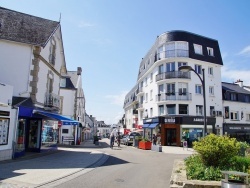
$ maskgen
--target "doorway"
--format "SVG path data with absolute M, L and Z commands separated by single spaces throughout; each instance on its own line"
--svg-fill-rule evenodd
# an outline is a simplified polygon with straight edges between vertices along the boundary
M 30 120 L 27 132 L 26 143 L 26 150 L 29 151 L 39 152 L 40 151 L 41 141 L 41 120 Z
M 164 130 L 166 130 L 166 142 L 165 142 L 167 146 L 177 146 L 176 135 L 176 129 L 172 128 L 168 128 Z

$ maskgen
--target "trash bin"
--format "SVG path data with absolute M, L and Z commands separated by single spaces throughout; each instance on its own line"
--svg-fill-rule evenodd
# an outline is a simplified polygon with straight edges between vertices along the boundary
M 221 188 L 249 188 L 248 178 L 249 174 L 247 173 L 240 172 L 236 171 L 222 171 L 221 173 L 224 175 L 225 179 L 222 179 L 221 182 Z M 241 177 L 243 177 L 244 180 L 243 181 L 237 180 L 229 179 L 229 175 L 233 175 Z

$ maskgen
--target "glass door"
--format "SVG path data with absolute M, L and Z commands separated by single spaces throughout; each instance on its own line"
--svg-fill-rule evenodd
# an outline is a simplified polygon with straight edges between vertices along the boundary
M 36 150 L 40 148 L 40 142 L 41 138 L 40 140 L 41 130 L 41 120 L 30 120 L 29 130 L 28 137 L 28 149 L 32 149 Z
M 165 145 L 170 146 L 176 146 L 177 145 L 176 140 L 176 129 L 171 128 L 173 129 L 166 129 L 166 142 L 167 144 Z

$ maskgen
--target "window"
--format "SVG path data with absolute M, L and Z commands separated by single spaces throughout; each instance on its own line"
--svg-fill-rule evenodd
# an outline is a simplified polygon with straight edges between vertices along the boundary
M 178 89 L 179 95 L 186 95 L 187 93 L 187 83 L 178 83 Z
M 163 46 L 162 46 L 158 48 L 158 59 L 156 60 L 161 60 L 159 59 L 163 58 L 163 54 L 164 56 L 163 51 Z
M 188 105 L 183 104 L 179 104 L 179 114 L 188 114 Z
M 158 86 L 160 87 L 157 89 L 159 89 L 158 93 L 160 94 L 164 92 L 164 85 L 163 84 Z
M 229 106 L 225 106 L 227 107 L 224 107 L 224 117 L 225 119 L 229 119 Z
M 202 86 L 200 85 L 195 85 L 195 93 L 198 94 L 202 94 Z
M 182 66 L 187 65 L 187 62 L 178 62 L 178 67 Z
M 213 68 L 211 67 L 208 68 L 208 73 L 209 75 L 213 75 Z
M 170 105 L 166 105 L 167 109 L 167 114 L 176 114 L 176 105 L 174 104 L 168 104 Z
M 246 120 L 249 121 L 250 121 L 250 114 L 248 112 L 246 115 Z
M 148 93 L 146 93 L 145 101 L 147 104 L 148 100 Z
M 153 73 L 151 73 L 150 76 L 150 82 L 153 82 Z
M 214 115 L 215 109 L 215 107 L 214 106 L 210 106 L 210 116 L 214 116 L 215 114 Z
M 143 111 L 140 111 L 140 118 L 142 121 L 143 117 Z
M 144 100 L 142 95 L 140 98 L 140 104 L 143 104 L 143 100 Z
M 202 69 L 201 65 L 197 65 L 196 63 L 195 68 L 195 72 L 199 73 L 197 74 L 202 74 Z
M 164 71 L 163 67 L 164 69 L 163 65 L 160 65 L 159 68 L 159 72 L 158 70 L 159 74 L 160 74 L 164 72 Z
M 145 86 L 147 86 L 147 82 L 148 78 L 146 76 L 145 81 Z
M 230 93 L 230 100 L 233 101 L 237 101 L 237 94 L 235 93 Z
M 66 87 L 66 78 L 62 78 L 60 81 L 60 87 Z
M 56 51 L 56 42 L 54 38 L 54 36 L 51 40 L 50 53 L 49 58 L 49 62 L 53 65 L 55 65 L 55 61 Z
M 239 120 L 238 112 L 235 111 L 231 111 L 230 114 L 230 119 L 233 120 Z
M 170 62 L 172 63 L 167 63 L 166 66 L 166 72 L 176 71 L 175 70 L 175 62 Z
M 208 55 L 210 56 L 214 56 L 213 48 L 207 47 Z
M 166 84 L 167 89 L 167 93 L 170 93 L 174 95 L 175 93 L 175 83 L 168 83 L 170 84 Z
M 202 52 L 202 46 L 197 44 L 194 44 L 194 50 L 196 54 L 200 54 L 200 55 L 204 54 Z
M 159 107 L 159 116 L 164 115 L 164 107 L 165 106 L 161 105 Z
M 203 115 L 203 106 L 200 105 L 196 105 L 196 115 L 201 116 Z
M 154 100 L 153 99 L 153 90 L 150 90 L 150 101 Z
M 213 86 L 209 86 L 209 93 L 210 95 L 214 95 L 214 87 Z
M 250 101 L 250 96 L 249 95 L 245 95 L 245 102 L 249 103 Z
M 150 108 L 150 117 L 153 117 L 153 108 Z

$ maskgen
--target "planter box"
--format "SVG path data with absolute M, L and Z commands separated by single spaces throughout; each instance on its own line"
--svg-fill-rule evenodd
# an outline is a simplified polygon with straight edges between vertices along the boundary
M 162 152 L 162 146 L 158 145 L 152 145 L 152 146 L 151 150 L 154 151 L 158 152 Z
M 152 142 L 148 142 L 150 141 L 146 142 L 140 141 L 139 144 L 139 149 L 150 150 L 151 150 L 151 148 Z

